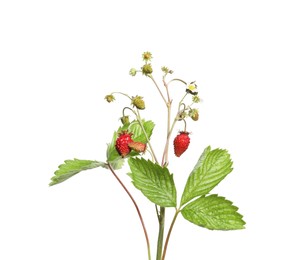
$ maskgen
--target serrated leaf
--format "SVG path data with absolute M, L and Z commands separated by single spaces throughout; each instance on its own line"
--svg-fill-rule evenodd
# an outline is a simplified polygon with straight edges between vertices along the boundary
M 181 202 L 181 206 L 185 204 L 194 198 L 204 195 L 208 193 L 222 180 L 232 171 L 232 162 L 229 154 L 226 150 L 218 149 L 212 150 L 208 146 L 204 151 L 188 178 L 182 197 Z
M 65 159 L 64 164 L 59 165 L 59 169 L 54 172 L 54 176 L 51 179 L 51 183 L 48 185 L 52 186 L 60 183 L 66 180 L 80 172 L 84 170 L 93 169 L 93 168 L 102 167 L 107 168 L 107 166 L 105 163 L 97 161 L 85 160 L 73 159 L 75 160 L 66 160 Z
M 114 132 L 112 140 L 110 144 L 108 144 L 107 151 L 107 160 L 112 166 L 115 170 L 119 169 L 121 168 L 123 164 L 123 160 L 121 156 L 118 153 L 115 147 L 115 143 L 119 133 L 122 131 L 127 130 L 133 133 L 132 138 L 134 141 L 139 142 L 147 143 L 147 139 L 141 127 L 138 122 L 138 121 L 135 120 L 131 122 L 131 123 L 118 128 L 119 129 L 115 132 Z M 143 127 L 149 139 L 151 137 L 155 124 L 151 121 L 146 121 L 142 120 Z M 132 151 L 127 157 L 127 158 L 138 155 L 138 153 Z M 119 168 L 114 168 L 114 164 Z
M 166 167 L 163 167 L 148 160 L 136 158 L 130 158 L 128 162 L 131 170 L 131 174 L 129 174 L 133 181 L 134 186 L 142 192 L 149 200 L 158 205 L 164 207 L 176 207 L 176 188 L 174 183 L 173 176 Z
M 138 142 L 147 143 L 147 139 L 138 121 L 135 120 L 129 125 L 128 130 L 133 133 L 132 139 L 136 142 Z M 142 120 L 143 127 L 149 139 L 150 139 L 151 136 L 155 125 L 152 121 L 146 121 Z
M 114 170 L 118 170 L 122 168 L 124 164 L 125 160 L 121 158 L 114 160 L 110 162 L 109 162 L 111 166 Z
M 121 156 L 120 156 L 115 148 L 115 144 L 118 134 L 119 133 L 123 130 L 122 127 L 119 127 L 119 129 L 113 133 L 113 137 L 112 138 L 111 143 L 108 144 L 107 149 L 107 153 L 106 151 L 107 157 L 107 161 L 112 162 L 115 160 L 121 159 Z
M 245 229 L 244 225 L 247 224 L 242 220 L 243 216 L 237 212 L 238 208 L 234 206 L 232 202 L 224 198 L 217 195 L 211 195 L 206 197 L 204 196 L 199 198 L 185 206 L 181 211 L 182 214 L 185 219 L 199 226 L 212 230 L 230 230 Z

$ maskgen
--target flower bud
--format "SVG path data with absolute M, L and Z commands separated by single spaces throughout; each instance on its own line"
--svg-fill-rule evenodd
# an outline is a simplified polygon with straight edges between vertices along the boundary
M 178 120 L 180 121 L 186 118 L 188 115 L 185 111 L 184 111 L 180 112 L 180 114 L 178 116 Z
M 199 103 L 200 101 L 200 99 L 198 95 L 194 95 L 192 98 L 192 101 L 195 103 Z
M 143 98 L 144 97 L 138 96 L 134 97 L 132 97 L 132 105 L 137 108 L 142 110 L 145 109 L 145 104 Z
M 110 103 L 114 101 L 115 99 L 115 98 L 111 93 L 110 95 L 106 95 L 105 98 L 108 103 Z
M 131 68 L 129 72 L 129 73 L 131 76 L 135 76 L 137 74 L 137 70 L 135 68 Z
M 129 116 L 124 116 L 120 118 L 123 125 L 129 124 L 130 123 Z
M 165 74 L 169 73 L 169 69 L 165 66 L 164 65 L 161 69 L 163 73 L 164 72 Z
M 152 73 L 153 71 L 151 64 L 146 64 L 140 69 L 142 69 L 142 73 L 145 75 L 148 75 Z

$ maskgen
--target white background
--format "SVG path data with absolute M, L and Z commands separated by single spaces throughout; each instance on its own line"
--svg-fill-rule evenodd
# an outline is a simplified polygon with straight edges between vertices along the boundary
M 58 165 L 71 158 L 105 160 L 106 146 L 118 125 L 122 107 L 128 104 L 125 98 L 117 96 L 117 102 L 108 105 L 103 97 L 111 91 L 122 91 L 132 95 L 138 94 L 145 97 L 147 108 L 143 116 L 157 123 L 152 142 L 160 158 L 165 135 L 165 110 L 160 98 L 149 80 L 141 76 L 133 78 L 127 74 L 131 67 L 139 68 L 142 64 L 141 55 L 143 51 L 152 51 L 156 79 L 160 79 L 160 67 L 166 65 L 175 71 L 175 76 L 188 81 L 197 80 L 200 95 L 204 101 L 200 105 L 200 122 L 189 122 L 188 129 L 192 132 L 190 149 L 179 159 L 171 155 L 170 164 L 180 194 L 189 173 L 204 148 L 208 145 L 229 149 L 234 162 L 234 171 L 213 191 L 230 199 L 238 206 L 247 223 L 245 230 L 229 232 L 204 230 L 186 221 L 180 216 L 173 231 L 167 256 L 169 260 L 194 259 L 298 259 L 298 148 L 298 101 L 299 73 L 298 1 L 239 1 L 102 1 L 7 1 L 0 2 L 0 151 L 1 155 L 0 202 L 0 258 L 6 260 L 29 259 L 33 260 L 98 259 L 146 259 L 146 248 L 141 226 L 130 200 L 109 172 L 100 168 L 82 173 L 59 185 L 49 188 L 48 183 Z M 150 235 L 153 259 L 155 255 L 157 228 L 154 207 L 132 186 L 125 167 L 119 174 L 138 201 Z M 171 90 L 175 103 L 185 90 L 181 84 L 173 84 Z M 174 211 L 170 208 L 167 212 L 167 228 Z M 175 131 L 182 129 L 182 125 L 177 125 Z

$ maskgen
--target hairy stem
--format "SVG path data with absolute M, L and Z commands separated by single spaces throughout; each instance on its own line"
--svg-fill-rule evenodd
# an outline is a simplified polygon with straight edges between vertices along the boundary
M 123 95 L 127 97 L 131 100 L 133 99 L 128 95 L 122 92 L 113 92 L 110 94 L 114 95 L 112 94 L 119 94 Z
M 188 84 L 184 81 L 180 79 L 176 78 L 175 78 L 171 80 L 167 83 L 168 86 L 171 82 L 176 81 L 178 81 L 186 85 Z
M 167 235 L 163 251 L 162 260 L 165 260 L 166 253 L 170 237 L 172 230 L 178 215 L 180 212 L 180 210 L 176 210 L 176 211 L 171 224 Z
M 156 163 L 158 163 L 158 161 L 152 146 L 148 136 L 143 126 L 141 118 L 139 111 L 138 109 L 137 111 L 137 120 L 147 140 L 147 142 L 150 148 L 152 155 L 153 156 Z
M 151 79 L 159 92 L 159 93 L 161 96 L 165 104 L 167 105 L 167 101 L 164 96 L 156 81 L 155 80 L 152 75 L 147 76 Z
M 114 176 L 121 185 L 128 195 L 133 203 L 135 207 L 142 225 L 146 241 L 148 254 L 148 260 L 151 260 L 150 245 L 150 244 L 148 236 L 146 229 L 141 213 L 137 204 L 133 197 L 130 193 L 126 187 L 119 178 L 116 174 L 112 167 L 110 163 L 108 161 L 108 167 Z

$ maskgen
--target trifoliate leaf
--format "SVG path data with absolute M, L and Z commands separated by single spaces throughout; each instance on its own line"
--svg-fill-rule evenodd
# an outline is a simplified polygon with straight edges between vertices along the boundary
M 51 179 L 51 183 L 48 185 L 52 186 L 60 183 L 66 180 L 80 172 L 84 170 L 93 169 L 93 168 L 102 167 L 107 168 L 107 166 L 105 163 L 97 161 L 85 160 L 73 159 L 75 160 L 68 160 L 64 161 L 64 164 L 62 164 L 58 167 L 59 169 L 54 172 L 54 176 Z
M 134 186 L 142 192 L 149 200 L 158 205 L 164 207 L 176 207 L 176 188 L 174 183 L 173 176 L 166 167 L 163 167 L 148 160 L 136 158 L 130 158 L 128 162 L 131 170 L 131 174 L 129 174 L 133 181 Z
M 206 197 L 204 196 L 199 198 L 185 206 L 181 211 L 182 214 L 185 219 L 197 225 L 208 229 L 215 230 L 230 230 L 245 229 L 244 225 L 247 224 L 242 220 L 243 216 L 237 212 L 238 208 L 234 206 L 232 202 L 224 198 L 217 195 L 211 195 Z
M 218 149 L 212 150 L 208 146 L 204 151 L 188 178 L 182 197 L 181 202 L 181 206 L 185 204 L 194 198 L 204 195 L 208 193 L 227 175 L 232 171 L 232 162 L 230 156 L 226 150 Z

